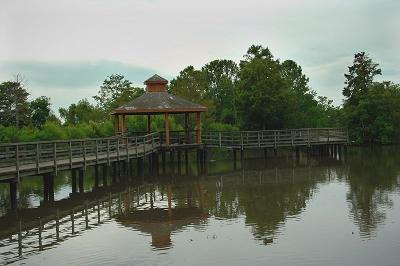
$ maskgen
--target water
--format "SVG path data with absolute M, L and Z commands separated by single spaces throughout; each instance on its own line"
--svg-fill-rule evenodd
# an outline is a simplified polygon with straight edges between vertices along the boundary
M 96 188 L 92 169 L 88 169 L 85 178 L 85 195 L 71 195 L 71 179 L 68 172 L 60 173 L 55 180 L 55 203 L 43 203 L 42 179 L 38 177 L 26 177 L 19 188 L 19 209 L 16 213 L 9 211 L 8 184 L 0 184 L 1 213 L 0 222 L 0 264 L 43 265 L 271 265 L 400 265 L 400 153 L 397 146 L 376 148 L 351 148 L 345 161 L 331 158 L 313 158 L 309 160 L 303 156 L 297 161 L 286 155 L 266 160 L 255 158 L 258 154 L 246 154 L 251 158 L 236 166 L 236 171 L 229 154 L 211 152 L 208 173 L 199 175 L 195 165 L 190 164 L 187 176 L 183 165 L 182 176 L 170 166 L 167 175 L 138 177 L 132 175 L 134 181 L 127 182 L 127 177 L 120 177 L 118 183 L 107 175 L 107 185 Z M 22 253 L 19 257 L 18 232 L 19 219 L 22 227 Z M 57 238 L 57 208 L 59 212 L 59 238 Z M 73 234 L 71 216 L 73 210 L 74 222 Z M 39 219 L 43 226 L 39 236 Z

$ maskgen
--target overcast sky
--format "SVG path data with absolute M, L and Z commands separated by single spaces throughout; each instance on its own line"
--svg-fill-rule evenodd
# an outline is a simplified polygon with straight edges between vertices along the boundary
M 250 0 L 243 1 L 221 0 L 204 0 L 200 1 L 178 0 L 0 0 L 0 82 L 11 79 L 14 74 L 21 73 L 27 80 L 32 99 L 43 94 L 51 98 L 54 110 L 61 106 L 66 106 L 82 98 L 89 98 L 96 94 L 102 81 L 110 74 L 120 73 L 139 86 L 151 75 L 157 73 L 168 79 L 175 77 L 182 69 L 189 65 L 199 68 L 213 59 L 230 59 L 239 62 L 251 44 L 259 44 L 269 47 L 276 58 L 296 60 L 310 79 L 310 85 L 320 95 L 328 96 L 338 105 L 342 100 L 341 91 L 344 85 L 344 75 L 356 52 L 365 50 L 382 67 L 383 75 L 380 79 L 400 83 L 400 0 Z

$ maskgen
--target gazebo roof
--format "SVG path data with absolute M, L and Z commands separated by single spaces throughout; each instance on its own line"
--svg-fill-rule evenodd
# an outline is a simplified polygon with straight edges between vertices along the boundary
M 174 113 L 197 112 L 203 112 L 207 111 L 207 107 L 201 106 L 203 105 L 196 104 L 184 99 L 166 92 L 148 92 L 130 102 L 123 105 L 113 110 L 112 114 L 134 113 L 138 114 L 159 113 Z
M 180 97 L 170 94 L 166 90 L 167 80 L 157 75 L 154 75 L 144 82 L 147 86 L 147 90 L 145 94 L 113 110 L 111 114 L 139 114 L 162 113 L 182 113 L 199 112 L 203 112 L 207 111 L 207 107 L 194 103 Z

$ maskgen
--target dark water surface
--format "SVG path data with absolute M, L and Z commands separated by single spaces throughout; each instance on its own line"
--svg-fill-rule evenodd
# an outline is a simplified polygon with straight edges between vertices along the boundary
M 69 172 L 62 172 L 55 179 L 55 202 L 43 203 L 42 177 L 26 177 L 19 187 L 17 212 L 9 211 L 9 188 L 7 184 L 0 184 L 0 264 L 49 265 L 392 265 L 400 265 L 400 152 L 397 146 L 375 148 L 351 148 L 344 160 L 316 157 L 309 159 L 303 156 L 297 161 L 288 156 L 265 159 L 255 159 L 255 154 L 247 154 L 248 159 L 234 168 L 230 155 L 211 153 L 207 173 L 198 174 L 196 165 L 190 164 L 187 175 L 184 165 L 180 176 L 176 166 L 167 168 L 167 174 L 140 177 L 136 175 L 113 177 L 109 174 L 103 187 L 101 177 L 97 188 L 92 168 L 87 170 L 84 184 L 85 194 L 71 194 L 71 180 Z M 22 245 L 18 244 L 18 226 L 21 225 Z M 74 226 L 71 219 L 73 213 Z

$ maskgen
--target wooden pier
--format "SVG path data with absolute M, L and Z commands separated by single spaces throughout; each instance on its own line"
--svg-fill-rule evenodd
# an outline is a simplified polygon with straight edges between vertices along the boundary
M 26 176 L 41 175 L 49 173 L 56 174 L 61 170 L 84 169 L 89 166 L 103 164 L 111 165 L 111 163 L 124 161 L 129 162 L 134 159 L 141 159 L 154 153 L 158 158 L 158 152 L 188 150 L 205 150 L 209 148 L 218 148 L 236 150 L 242 150 L 262 148 L 276 150 L 283 147 L 296 148 L 302 147 L 347 145 L 349 141 L 346 129 L 328 128 L 307 129 L 274 130 L 254 131 L 234 131 L 230 132 L 214 131 L 207 131 L 202 133 L 201 145 L 197 143 L 196 131 L 190 132 L 178 131 L 170 132 L 170 145 L 165 144 L 165 132 L 156 132 L 140 136 L 115 137 L 88 139 L 51 141 L 5 144 L 0 144 L 0 181 L 13 182 L 20 182 L 21 178 Z

